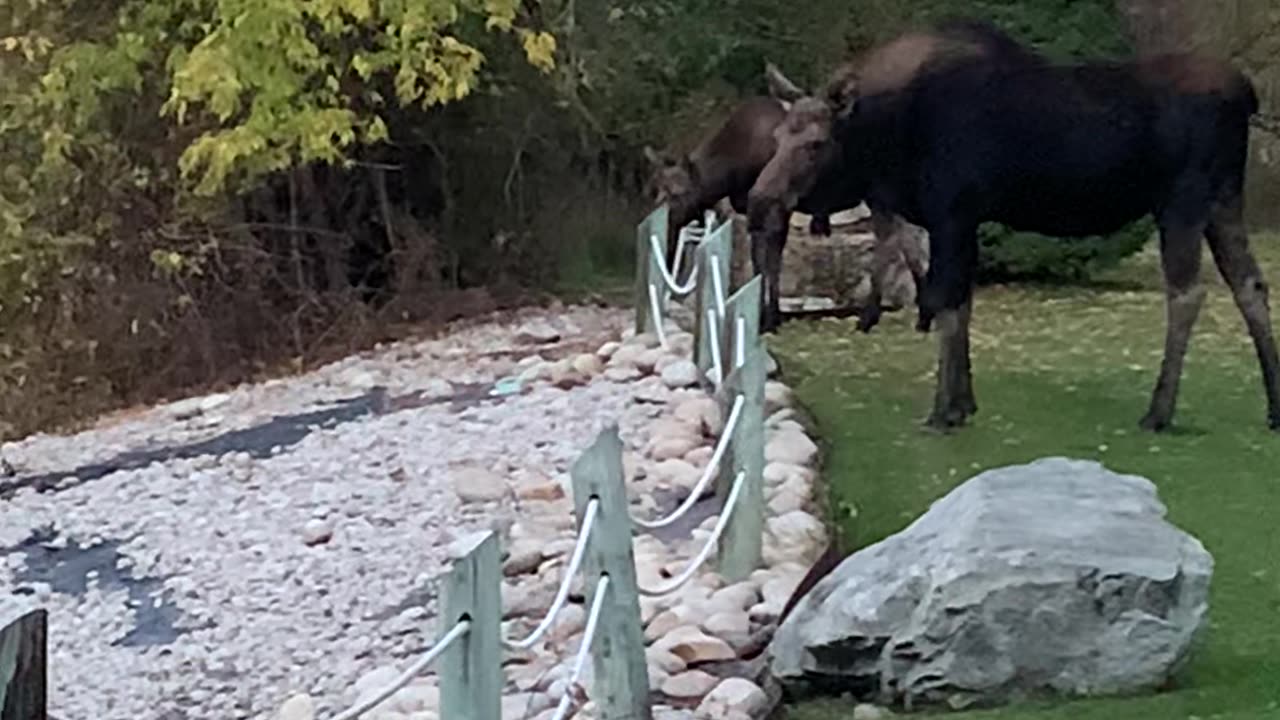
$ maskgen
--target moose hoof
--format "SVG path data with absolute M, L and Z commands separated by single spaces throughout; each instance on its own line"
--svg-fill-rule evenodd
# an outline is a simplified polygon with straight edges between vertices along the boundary
M 952 431 L 965 425 L 969 416 L 961 407 L 953 407 L 943 410 L 934 410 L 925 423 L 925 428 L 944 433 Z
M 1139 421 L 1139 427 L 1145 431 L 1158 433 L 1163 432 L 1171 428 L 1171 420 L 1166 416 L 1149 412 Z
M 868 333 L 872 329 L 878 324 L 881 318 L 881 310 L 877 307 L 869 307 L 860 312 L 857 326 L 858 330 L 864 333 Z
M 929 333 L 932 327 L 932 315 L 926 313 L 922 311 L 918 315 L 916 325 L 916 330 L 921 333 Z
M 1274 431 L 1280 431 L 1280 414 L 1273 413 L 1269 416 L 1268 423 L 1269 428 Z

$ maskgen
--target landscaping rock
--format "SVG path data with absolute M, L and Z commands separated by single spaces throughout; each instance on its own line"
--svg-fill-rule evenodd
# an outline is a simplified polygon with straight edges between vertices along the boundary
M 765 452 L 766 463 L 773 463 L 778 462 L 801 466 L 807 466 L 813 463 L 819 453 L 819 448 L 806 434 L 792 430 L 775 432 L 766 443 Z
M 826 540 L 825 526 L 818 519 L 803 511 L 797 510 L 784 515 L 768 518 L 764 551 L 766 563 L 771 566 L 787 562 L 796 562 L 808 566 L 815 560 Z
M 587 617 L 585 608 L 580 605 L 566 605 L 558 615 L 555 624 L 548 635 L 552 640 L 563 643 L 581 633 L 585 627 Z
M 614 366 L 606 369 L 603 374 L 603 377 L 611 382 L 618 383 L 624 383 L 632 381 L 640 377 L 641 373 L 635 366 Z
M 724 641 L 707 635 L 696 627 L 686 626 L 674 630 L 656 643 L 655 647 L 666 650 L 679 657 L 690 665 L 708 662 L 730 660 L 737 658 L 732 648 Z
M 769 493 L 768 508 L 774 516 L 783 516 L 795 511 L 805 509 L 810 499 L 809 487 L 801 480 L 793 484 L 791 480 L 786 484 Z
M 614 368 L 629 368 L 636 369 L 637 362 L 646 351 L 643 347 L 630 343 L 619 347 L 612 352 L 607 363 L 607 367 Z
M 572 361 L 572 368 L 586 378 L 591 378 L 603 371 L 603 361 L 597 356 L 593 354 L 580 354 Z
M 666 696 L 679 700 L 701 699 L 720 683 L 720 679 L 701 671 L 693 670 L 671 676 L 663 683 L 660 689 Z
M 516 488 L 517 497 L 522 500 L 531 501 L 556 501 L 566 497 L 565 491 L 562 484 L 545 477 L 532 477 L 521 481 Z
M 493 502 L 503 499 L 507 492 L 507 485 L 504 478 L 485 468 L 473 466 L 463 466 L 452 470 L 454 489 L 460 500 L 470 503 Z
M 737 653 L 748 645 L 751 639 L 750 619 L 744 610 L 738 612 L 724 612 L 715 614 L 706 619 L 702 626 L 704 630 L 713 636 L 723 640 L 731 646 Z
M 309 546 L 315 546 L 329 542 L 332 538 L 334 530 L 332 521 L 328 519 L 312 518 L 306 522 L 302 530 L 302 539 L 304 543 Z
M 695 397 L 684 401 L 677 405 L 674 412 L 674 418 L 700 429 L 702 433 L 708 437 L 718 437 L 723 427 L 723 422 L 719 405 L 712 397 Z
M 561 339 L 561 333 L 547 322 L 537 321 L 532 321 L 522 326 L 516 333 L 516 339 L 518 343 L 531 345 L 555 343 Z
M 281 707 L 277 715 L 277 720 L 313 720 L 315 716 L 314 702 L 310 695 L 303 693 L 291 696 Z
M 771 669 L 783 683 L 816 687 L 879 688 L 872 699 L 884 705 L 911 697 L 915 703 L 996 704 L 1044 691 L 1087 696 L 1148 691 L 1162 686 L 1184 664 L 1205 621 L 1213 559 L 1198 540 L 1170 524 L 1151 481 L 1110 471 L 1096 462 L 1053 458 L 980 473 L 940 500 L 907 529 L 848 558 L 804 596 L 775 636 L 770 652 Z
M 649 444 L 649 456 L 658 461 L 680 459 L 701 445 L 701 438 L 684 435 L 678 436 L 664 436 L 656 438 Z
M 698 468 L 702 468 L 709 464 L 714 453 L 714 448 L 707 445 L 702 445 L 691 450 L 682 457 L 685 461 Z
M 407 687 L 397 692 L 392 699 L 393 706 L 399 711 L 413 717 L 415 713 L 437 712 L 440 704 L 440 693 L 439 688 L 419 681 L 411 684 Z
M 401 672 L 394 666 L 380 666 L 360 676 L 355 682 L 353 686 L 354 693 L 359 697 L 366 697 L 381 691 L 397 679 Z M 384 704 L 377 707 L 383 707 Z
M 653 348 L 642 352 L 637 356 L 634 362 L 635 367 L 643 374 L 650 374 L 655 372 L 660 361 L 665 357 L 665 353 L 659 348 Z
M 698 368 L 693 362 L 686 360 L 681 360 L 666 366 L 661 372 L 661 379 L 666 386 L 672 388 L 682 388 L 695 385 L 698 381 Z
M 667 339 L 669 351 L 675 355 L 686 358 L 692 355 L 695 342 L 695 336 L 691 333 L 682 331 L 669 335 Z
M 503 565 L 503 574 L 509 577 L 527 574 L 535 572 L 545 559 L 542 547 L 535 541 L 530 540 L 513 545 L 509 555 Z
M 651 647 L 646 650 L 646 657 L 648 664 L 652 667 L 656 667 L 670 675 L 681 673 L 687 668 L 687 664 L 683 659 L 671 652 L 655 647 Z
M 687 422 L 673 417 L 663 417 L 648 424 L 649 433 L 651 438 L 666 437 L 688 437 L 701 440 L 702 435 L 696 423 Z
M 770 380 L 766 382 L 765 393 L 765 414 L 770 415 L 779 410 L 789 407 L 794 403 L 793 394 L 790 388 L 781 382 Z
M 659 378 L 647 378 L 635 384 L 634 398 L 637 402 L 660 406 L 666 406 L 672 395 L 672 390 L 664 385 Z
M 747 679 L 734 677 L 725 680 L 718 685 L 705 698 L 695 713 L 697 717 L 709 720 L 722 718 L 735 713 L 751 718 L 762 716 L 768 708 L 769 703 L 767 695 L 759 686 Z
M 759 597 L 759 593 L 755 584 L 751 582 L 742 582 L 715 591 L 710 599 L 713 608 L 721 612 L 744 611 L 754 605 Z
M 657 463 L 652 472 L 653 479 L 658 483 L 673 487 L 689 488 L 694 486 L 701 477 L 701 471 L 686 461 L 679 459 L 668 459 Z
M 549 382 L 554 386 L 563 390 L 569 390 L 588 383 L 589 377 L 575 369 L 571 361 L 560 361 L 551 366 L 549 374 Z
M 763 474 L 763 478 L 766 484 L 771 486 L 782 484 L 797 477 L 801 478 L 807 483 L 812 483 L 813 471 L 808 468 L 802 466 L 784 462 L 771 462 L 766 465 Z

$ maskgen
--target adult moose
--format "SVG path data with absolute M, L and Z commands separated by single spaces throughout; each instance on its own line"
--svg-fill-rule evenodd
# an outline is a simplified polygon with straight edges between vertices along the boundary
M 646 148 L 646 156 L 653 166 L 652 189 L 656 202 L 668 204 L 669 218 L 666 251 L 668 266 L 674 261 L 679 229 L 698 218 L 726 196 L 736 212 L 746 214 L 748 192 L 776 149 L 774 131 L 787 115 L 788 103 L 775 97 L 752 97 L 739 104 L 720 127 L 706 138 L 690 153 L 674 157 Z M 897 222 L 873 212 L 876 263 L 871 276 L 871 289 L 866 307 L 861 314 L 860 325 L 868 329 L 879 319 L 883 275 L 899 246 L 896 237 Z M 792 209 L 811 214 L 810 232 L 825 235 L 830 233 L 829 214 L 857 206 L 861 200 L 847 202 L 824 187 L 797 199 L 787 214 L 788 221 Z M 767 73 L 773 93 L 784 95 L 799 92 L 771 65 Z M 924 270 L 916 252 L 905 254 L 919 293 L 923 280 Z M 753 245 L 753 265 L 756 273 L 763 273 L 766 265 L 757 247 Z M 780 318 L 775 304 L 774 313 L 765 324 L 764 330 L 775 329 Z M 772 278 L 775 288 L 781 265 L 780 247 Z
M 752 232 L 753 259 L 764 280 L 764 304 L 761 327 L 767 331 L 776 328 L 779 315 L 781 258 L 787 238 L 790 211 L 809 205 L 836 208 L 853 207 L 865 201 L 870 209 L 877 242 L 872 271 L 873 286 L 867 307 L 860 316 L 859 329 L 869 331 L 878 321 L 881 313 L 879 280 L 896 252 L 902 252 L 917 284 L 917 303 L 921 294 L 925 263 L 913 241 L 900 242 L 904 229 L 901 216 L 875 198 L 866 196 L 857 182 L 850 183 L 842 167 L 844 158 L 828 149 L 829 143 L 804 142 L 786 147 L 788 156 L 802 161 L 823 180 L 775 188 L 760 185 L 761 179 L 757 173 L 755 190 L 748 190 L 748 213 L 754 224 L 767 219 L 768 232 Z M 774 66 L 767 67 L 770 92 L 789 106 L 788 116 L 774 127 L 774 159 L 782 141 L 789 141 L 805 130 L 795 125 L 797 118 L 806 118 L 812 105 L 841 104 L 856 94 L 890 92 L 906 87 L 918 76 L 957 61 L 1022 54 L 1024 49 L 1002 33 L 992 32 L 986 25 L 965 20 L 949 20 L 928 29 L 909 32 L 840 66 L 824 89 L 822 101 L 809 97 Z M 761 211 L 751 210 L 753 191 L 763 197 L 781 197 L 782 203 L 770 203 Z M 928 317 L 922 314 L 917 327 L 928 328 Z
M 1271 428 L 1280 428 L 1277 351 L 1271 329 L 1267 285 L 1249 248 L 1243 218 L 1243 194 L 1250 117 L 1259 109 L 1252 81 L 1222 60 L 1191 54 L 1171 54 L 1134 60 L 1056 64 L 1028 50 L 1024 53 L 960 61 L 919 76 L 902 89 L 885 92 L 857 91 L 837 104 L 814 98 L 796 102 L 777 134 L 778 149 L 750 193 L 751 224 L 756 233 L 771 234 L 790 197 L 825 179 L 814 157 L 824 154 L 840 157 L 839 182 L 924 228 L 930 233 L 930 262 L 920 303 L 925 318 L 936 316 L 940 337 L 937 389 L 928 424 L 941 429 L 962 425 L 976 410 L 969 360 L 969 326 L 978 248 L 976 232 L 981 222 L 997 221 L 1017 229 L 1060 237 L 1107 235 L 1148 214 L 1158 225 L 1168 308 L 1163 362 L 1141 427 L 1157 432 L 1172 422 L 1184 356 L 1206 291 L 1198 284 L 1203 237 L 1244 318 L 1259 358 Z

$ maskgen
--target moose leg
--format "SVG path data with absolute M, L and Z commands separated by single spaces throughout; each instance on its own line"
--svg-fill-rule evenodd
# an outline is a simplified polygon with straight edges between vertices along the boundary
M 1213 208 L 1206 235 L 1215 262 L 1222 276 L 1231 289 L 1236 303 L 1245 321 L 1259 360 L 1268 406 L 1268 420 L 1270 428 L 1280 430 L 1280 388 L 1277 377 L 1280 369 L 1276 345 L 1272 332 L 1268 298 L 1268 286 L 1249 247 L 1247 234 L 1244 226 L 1242 201 L 1237 193 L 1232 199 L 1220 202 Z
M 899 232 L 897 244 L 902 253 L 912 277 L 915 286 L 917 307 L 920 308 L 920 299 L 923 291 L 927 262 L 926 258 L 922 255 L 919 241 L 916 236 L 922 229 L 907 226 L 904 220 L 899 218 Z M 916 329 L 921 332 L 929 332 L 932 321 L 922 312 L 918 312 Z
M 874 241 L 873 248 L 872 265 L 870 269 L 870 291 L 863 309 L 859 314 L 858 330 L 867 333 L 878 324 L 882 315 L 882 298 L 884 278 L 897 249 L 895 234 L 898 229 L 895 217 L 874 206 L 870 206 Z
M 783 250 L 789 228 L 789 212 L 771 212 L 758 229 L 753 229 L 750 234 L 753 271 L 761 277 L 762 286 L 761 301 L 760 332 L 765 333 L 773 332 L 781 325 L 780 300 L 780 290 L 779 285 Z
M 970 327 L 972 312 L 972 297 L 959 308 L 960 334 L 958 355 L 960 359 L 957 371 L 958 377 L 958 389 L 955 401 L 957 405 L 968 417 L 977 413 L 978 409 L 972 386 L 970 343 Z
M 943 310 L 936 315 L 939 333 L 939 352 L 938 377 L 935 395 L 934 410 L 926 422 L 927 427 L 944 430 L 964 425 L 969 417 L 977 412 L 977 407 L 973 392 L 969 355 L 969 318 L 971 314 L 971 301 L 966 300 L 960 308 Z
M 761 333 L 772 332 L 775 328 L 775 321 L 770 312 L 769 293 L 770 280 L 766 271 L 767 263 L 767 247 L 769 240 L 762 235 L 753 234 L 750 238 L 752 266 L 753 273 L 761 278 L 760 311 L 759 329 Z
M 1166 288 L 1166 336 L 1164 354 L 1158 379 L 1152 394 L 1149 410 L 1140 422 L 1142 429 L 1154 431 L 1165 430 L 1170 426 L 1175 409 L 1179 383 L 1192 328 L 1203 304 L 1205 290 L 1199 283 L 1203 226 L 1180 222 L 1161 227 L 1161 258 Z
M 782 321 L 780 306 L 780 278 L 782 266 L 782 257 L 789 230 L 789 215 L 784 220 L 782 230 L 777 233 L 770 234 L 770 241 L 765 246 L 765 275 L 768 279 L 767 292 L 769 313 L 772 318 L 772 324 L 768 331 L 772 332 L 777 329 Z
M 921 313 L 937 319 L 939 335 L 939 363 L 934 408 L 925 424 L 930 427 L 943 430 L 963 425 L 977 409 L 972 387 L 969 345 L 973 276 L 976 269 L 977 250 L 976 227 L 961 232 L 949 227 L 930 234 L 930 253 L 933 258 L 926 273 L 925 286 L 920 301 Z

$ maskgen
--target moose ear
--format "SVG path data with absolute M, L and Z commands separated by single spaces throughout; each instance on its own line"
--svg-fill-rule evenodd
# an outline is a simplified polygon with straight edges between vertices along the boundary
M 661 168 L 670 163 L 669 159 L 662 153 L 653 149 L 651 146 L 646 145 L 643 149 L 644 154 L 647 160 L 655 167 Z
M 770 93 L 775 98 L 785 103 L 791 103 L 804 96 L 805 92 L 785 76 L 778 67 L 771 62 L 767 62 L 765 68 L 765 74 Z

